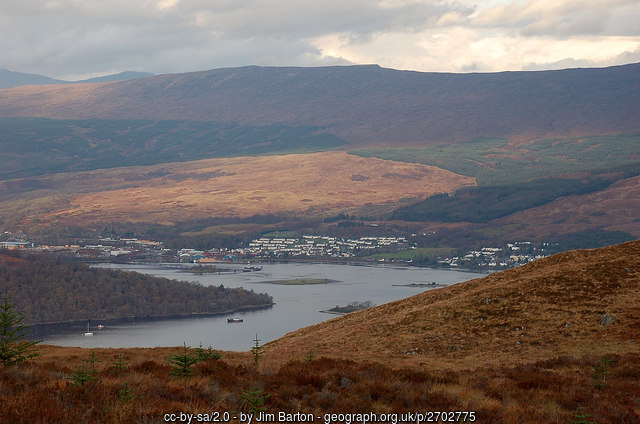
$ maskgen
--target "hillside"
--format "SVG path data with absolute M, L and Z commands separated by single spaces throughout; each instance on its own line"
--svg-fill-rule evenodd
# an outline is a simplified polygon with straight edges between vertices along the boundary
M 87 120 L 56 120 L 32 118 L 0 118 L 0 150 L 3 156 L 3 166 L 0 172 L 0 180 L 58 173 L 142 165 L 151 165 L 179 161 L 190 161 L 204 158 L 250 156 L 325 151 L 345 145 L 345 141 L 315 127 L 289 127 L 279 124 L 258 127 L 234 124 L 219 124 L 208 122 L 91 119 Z
M 609 231 L 623 231 L 640 238 L 640 220 L 637 212 L 640 208 L 640 176 L 621 180 L 606 189 L 590 194 L 563 197 L 545 205 L 525 210 L 490 223 L 497 227 L 508 227 L 517 228 L 510 237 L 517 238 L 549 238 L 556 234 L 564 234 L 583 231 L 584 227 L 599 228 Z
M 288 213 L 296 214 L 305 213 L 323 214 L 332 210 L 378 203 L 397 202 L 404 198 L 446 192 L 475 184 L 474 179 L 430 166 L 354 156 L 341 152 L 215 159 L 141 167 L 130 167 L 0 181 L 0 189 L 6 194 L 5 201 L 0 201 L 0 224 L 11 225 L 17 217 L 24 223 L 43 223 L 61 225 L 81 225 L 101 229 L 106 223 L 122 221 L 172 224 L 209 217 L 247 217 L 253 215 Z
M 468 368 L 510 365 L 544 360 L 563 355 L 572 356 L 638 352 L 640 328 L 640 241 L 598 249 L 566 252 L 513 269 L 444 288 L 435 289 L 412 297 L 363 311 L 353 313 L 293 332 L 266 346 L 271 355 L 285 361 L 289 358 L 301 357 L 310 350 L 319 356 L 380 362 L 401 367 L 412 366 Z M 601 324 L 605 316 L 612 316 L 616 321 L 607 325 Z
M 6 70 L 7 69 L 0 69 L 0 89 L 12 88 L 13 87 L 25 85 L 37 85 L 60 84 L 65 84 L 67 81 L 59 80 L 36 74 L 30 74 Z
M 640 174 L 638 148 L 640 133 L 640 63 L 599 69 L 569 69 L 556 71 L 453 74 L 409 72 L 370 66 L 304 68 L 246 67 L 157 76 L 122 81 L 16 87 L 0 91 L 0 191 L 0 224 L 4 230 L 23 230 L 36 241 L 60 242 L 55 232 L 84 237 L 113 224 L 118 230 L 154 238 L 159 229 L 166 240 L 189 233 L 204 245 L 230 231 L 213 227 L 212 220 L 225 225 L 231 219 L 278 215 L 268 224 L 243 235 L 245 241 L 262 232 L 277 229 L 346 234 L 349 221 L 323 225 L 323 218 L 347 213 L 377 221 L 380 234 L 402 232 L 404 236 L 436 231 L 440 240 L 420 247 L 474 248 L 478 242 L 504 243 L 523 238 L 550 243 L 577 232 L 622 231 L 627 240 L 640 231 L 632 209 L 638 198 L 633 185 L 620 182 Z M 549 220 L 550 202 L 578 206 L 562 199 L 606 199 L 616 183 L 616 198 L 627 200 L 604 212 L 594 203 L 580 203 L 580 213 L 557 210 Z M 472 184 L 479 187 L 448 195 Z M 443 194 L 440 198 L 424 200 L 433 194 Z
M 56 79 L 41 75 L 11 71 L 4 69 L 0 69 L 0 89 L 3 89 L 27 85 L 39 85 L 62 84 L 120 81 L 145 77 L 153 75 L 149 73 L 128 71 L 122 72 L 117 74 L 109 75 L 76 81 L 68 81 Z
M 371 66 L 304 68 L 270 67 L 242 67 L 181 74 L 163 75 L 120 82 L 73 85 L 27 86 L 3 90 L 0 97 L 0 117 L 35 116 L 63 119 L 135 119 L 205 121 L 259 126 L 277 123 L 288 125 L 310 125 L 324 129 L 356 145 L 456 142 L 482 137 L 530 139 L 538 137 L 591 135 L 640 132 L 640 63 L 599 69 L 571 69 L 556 71 L 491 73 L 487 74 L 453 74 L 400 71 Z

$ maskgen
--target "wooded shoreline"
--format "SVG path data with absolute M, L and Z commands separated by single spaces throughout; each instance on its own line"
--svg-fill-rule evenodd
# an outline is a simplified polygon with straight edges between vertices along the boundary
M 114 323 L 128 321 L 158 321 L 176 319 L 183 319 L 220 316 L 245 311 L 254 311 L 268 309 L 275 305 L 275 302 L 258 305 L 248 305 L 223 311 L 215 312 L 196 312 L 179 314 L 159 315 L 149 315 L 131 316 L 104 318 L 89 318 L 85 320 L 74 320 L 28 323 L 25 324 L 30 327 L 60 325 L 83 325 L 89 322 L 95 322 L 99 321 L 102 324 Z

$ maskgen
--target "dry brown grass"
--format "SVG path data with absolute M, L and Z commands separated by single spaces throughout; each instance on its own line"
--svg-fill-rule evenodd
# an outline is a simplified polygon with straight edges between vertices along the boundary
M 310 349 L 322 355 L 359 360 L 378 361 L 395 366 L 446 366 L 456 369 L 492 365 L 504 365 L 548 359 L 558 355 L 572 355 L 637 352 L 640 341 L 640 241 L 601 249 L 567 252 L 514 269 L 452 286 L 429 291 L 413 297 L 333 319 L 292 333 L 269 344 L 268 348 L 283 360 L 301 356 Z M 614 315 L 616 320 L 611 326 L 600 325 L 601 316 L 606 313 Z
M 504 218 L 494 221 L 495 225 L 505 226 L 516 224 L 524 228 L 514 233 L 512 237 L 535 238 L 543 239 L 551 237 L 557 234 L 565 234 L 582 231 L 586 228 L 600 228 L 611 231 L 624 231 L 640 238 L 640 220 L 638 220 L 638 210 L 640 210 L 640 177 L 632 177 L 618 182 L 606 189 L 587 195 L 563 197 L 545 205 L 519 212 Z
M 25 259 L 18 257 L 14 257 L 4 254 L 0 254 L 0 264 L 8 264 L 12 265 L 17 266 L 24 264 L 27 262 Z
M 588 356 L 577 358 L 559 357 L 523 366 L 497 367 L 454 372 L 436 367 L 394 369 L 381 364 L 355 362 L 342 359 L 320 358 L 312 362 L 292 360 L 276 368 L 254 365 L 248 355 L 223 352 L 222 360 L 202 362 L 194 366 L 195 374 L 189 377 L 173 378 L 166 358 L 181 349 L 177 348 L 136 349 L 97 349 L 93 351 L 98 358 L 96 380 L 77 388 L 68 379 L 90 354 L 89 350 L 44 346 L 40 357 L 30 363 L 0 370 L 0 423 L 161 423 L 166 413 L 228 413 L 248 412 L 248 404 L 242 401 L 242 394 L 258 388 L 267 396 L 263 402 L 267 413 L 313 413 L 317 422 L 322 422 L 325 413 L 369 413 L 382 414 L 433 411 L 474 411 L 478 423 L 569 423 L 580 406 L 597 423 L 637 423 L 640 418 L 640 375 L 638 371 L 639 354 L 609 355 L 611 362 L 606 386 L 595 389 L 591 375 L 600 358 Z M 126 369 L 114 373 L 109 371 L 119 354 L 126 355 Z
M 424 197 L 437 193 L 452 191 L 463 186 L 475 185 L 475 180 L 436 167 L 354 156 L 343 152 L 324 152 L 324 153 L 200 160 L 191 162 L 75 173 L 39 178 L 43 184 L 58 187 L 58 194 L 67 192 L 65 205 L 56 204 L 49 212 L 45 208 L 37 214 L 29 216 L 28 220 L 49 223 L 77 225 L 90 225 L 105 222 L 156 222 L 169 224 L 174 222 L 218 216 L 237 217 L 284 212 L 293 213 L 320 213 L 372 204 L 395 202 L 405 197 Z

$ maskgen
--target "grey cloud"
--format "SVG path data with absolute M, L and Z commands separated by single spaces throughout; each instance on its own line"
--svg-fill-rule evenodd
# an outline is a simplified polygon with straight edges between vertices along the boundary
M 636 63 L 640 63 L 640 49 L 638 49 L 634 51 L 628 51 L 621 54 L 616 58 L 615 62 L 616 66 L 618 64 Z
M 603 32 L 606 34 L 613 34 L 621 36 L 640 36 L 640 6 L 637 1 L 630 2 L 632 3 L 622 5 L 617 11 L 614 17 L 613 17 L 606 22 Z
M 0 66 L 25 72 L 46 73 L 57 78 L 84 77 L 107 71 L 139 70 L 157 73 L 186 71 L 214 67 L 255 64 L 306 65 L 345 63 L 341 58 L 322 57 L 313 43 L 313 38 L 336 33 L 361 42 L 374 34 L 393 32 L 418 32 L 434 25 L 442 15 L 452 10 L 471 14 L 472 9 L 465 8 L 456 3 L 430 2 L 402 2 L 386 7 L 368 0 L 346 1 L 342 0 L 306 1 L 274 0 L 222 1 L 183 0 L 163 9 L 158 1 L 100 0 L 71 1 L 1 0 L 0 16 Z
M 636 0 L 618 0 L 606 2 L 574 0 L 562 2 L 547 0 L 529 0 L 523 2 L 511 3 L 497 6 L 481 11 L 476 18 L 472 20 L 472 25 L 481 28 L 510 28 L 524 36 L 548 36 L 562 38 L 578 35 L 604 35 L 608 36 L 623 35 L 640 35 L 638 24 L 640 13 Z
M 542 70 L 576 68 L 586 68 L 605 67 L 640 62 L 640 49 L 636 49 L 638 50 L 625 52 L 613 58 L 605 60 L 588 60 L 582 59 L 578 60 L 571 58 L 569 58 L 558 61 L 546 63 L 530 63 L 523 66 L 523 70 L 529 70 L 531 71 Z
M 186 2 L 184 12 L 188 12 L 197 19 L 201 18 L 201 23 L 220 33 L 225 37 L 240 38 L 247 36 L 292 37 L 309 38 L 331 33 L 347 32 L 359 35 L 391 31 L 400 31 L 404 32 L 419 31 L 433 25 L 438 18 L 455 7 L 449 4 L 432 2 L 426 3 L 413 3 L 389 7 L 381 7 L 378 3 L 365 0 L 356 1 L 332 0 L 305 2 L 295 2 L 283 0 L 259 1 L 254 0 L 249 2 L 242 2 L 242 8 L 220 10 L 200 9 L 191 7 Z
M 131 70 L 148 70 L 148 67 L 160 67 L 168 65 L 162 59 L 164 52 L 182 48 L 204 46 L 208 41 L 208 35 L 200 29 L 188 27 L 178 22 L 164 19 L 154 20 L 145 19 L 140 15 L 134 19 L 135 11 L 125 19 L 120 20 L 113 18 L 113 11 L 105 17 L 100 17 L 95 10 L 91 9 L 88 15 L 85 10 L 76 10 L 75 14 L 66 9 L 56 9 L 26 17 L 0 15 L 0 23 L 2 33 L 11 33 L 11 37 L 0 37 L 0 51 L 4 61 L 3 66 L 22 71 L 30 71 L 42 73 L 41 69 L 46 68 L 48 73 L 61 78 L 81 77 L 94 72 L 101 73 L 126 69 Z
M 524 36 L 550 35 L 556 37 L 566 37 L 574 35 L 591 35 L 602 34 L 605 27 L 606 21 L 610 19 L 609 13 L 603 8 L 592 8 L 594 9 L 587 8 L 569 11 L 565 14 L 551 16 L 532 22 L 524 27 L 520 32 Z
M 460 63 L 472 63 L 463 71 L 495 69 L 496 62 L 472 57 L 462 60 L 445 55 L 465 54 L 469 50 L 462 44 L 487 39 L 545 36 L 568 39 L 576 34 L 594 34 L 639 36 L 640 14 L 636 0 L 585 1 L 525 0 L 481 10 L 474 18 L 475 6 L 468 6 L 471 0 L 446 1 L 434 0 L 310 0 L 306 1 L 282 0 L 161 0 L 19 0 L 0 0 L 0 67 L 24 72 L 39 73 L 62 79 L 78 79 L 125 70 L 149 71 L 154 73 L 181 72 L 247 64 L 310 66 L 350 63 L 339 57 L 326 56 L 326 51 L 348 52 L 356 57 L 406 69 L 405 63 L 420 63 L 415 58 L 423 55 L 428 66 L 443 66 L 445 70 L 461 69 Z M 461 25 L 465 26 L 462 41 L 449 43 L 454 51 L 433 48 L 431 36 L 435 33 L 443 37 Z

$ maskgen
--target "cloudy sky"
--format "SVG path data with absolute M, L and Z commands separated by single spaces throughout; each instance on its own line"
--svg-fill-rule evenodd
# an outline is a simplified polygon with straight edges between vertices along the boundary
M 606 66 L 640 61 L 640 0 L 460 0 L 456 1 L 412 0 L 0 0 L 0 68 L 72 80 L 130 70 L 163 73 L 183 72 L 246 65 L 305 66 L 376 63 L 384 67 L 420 71 L 457 72 L 548 69 Z

